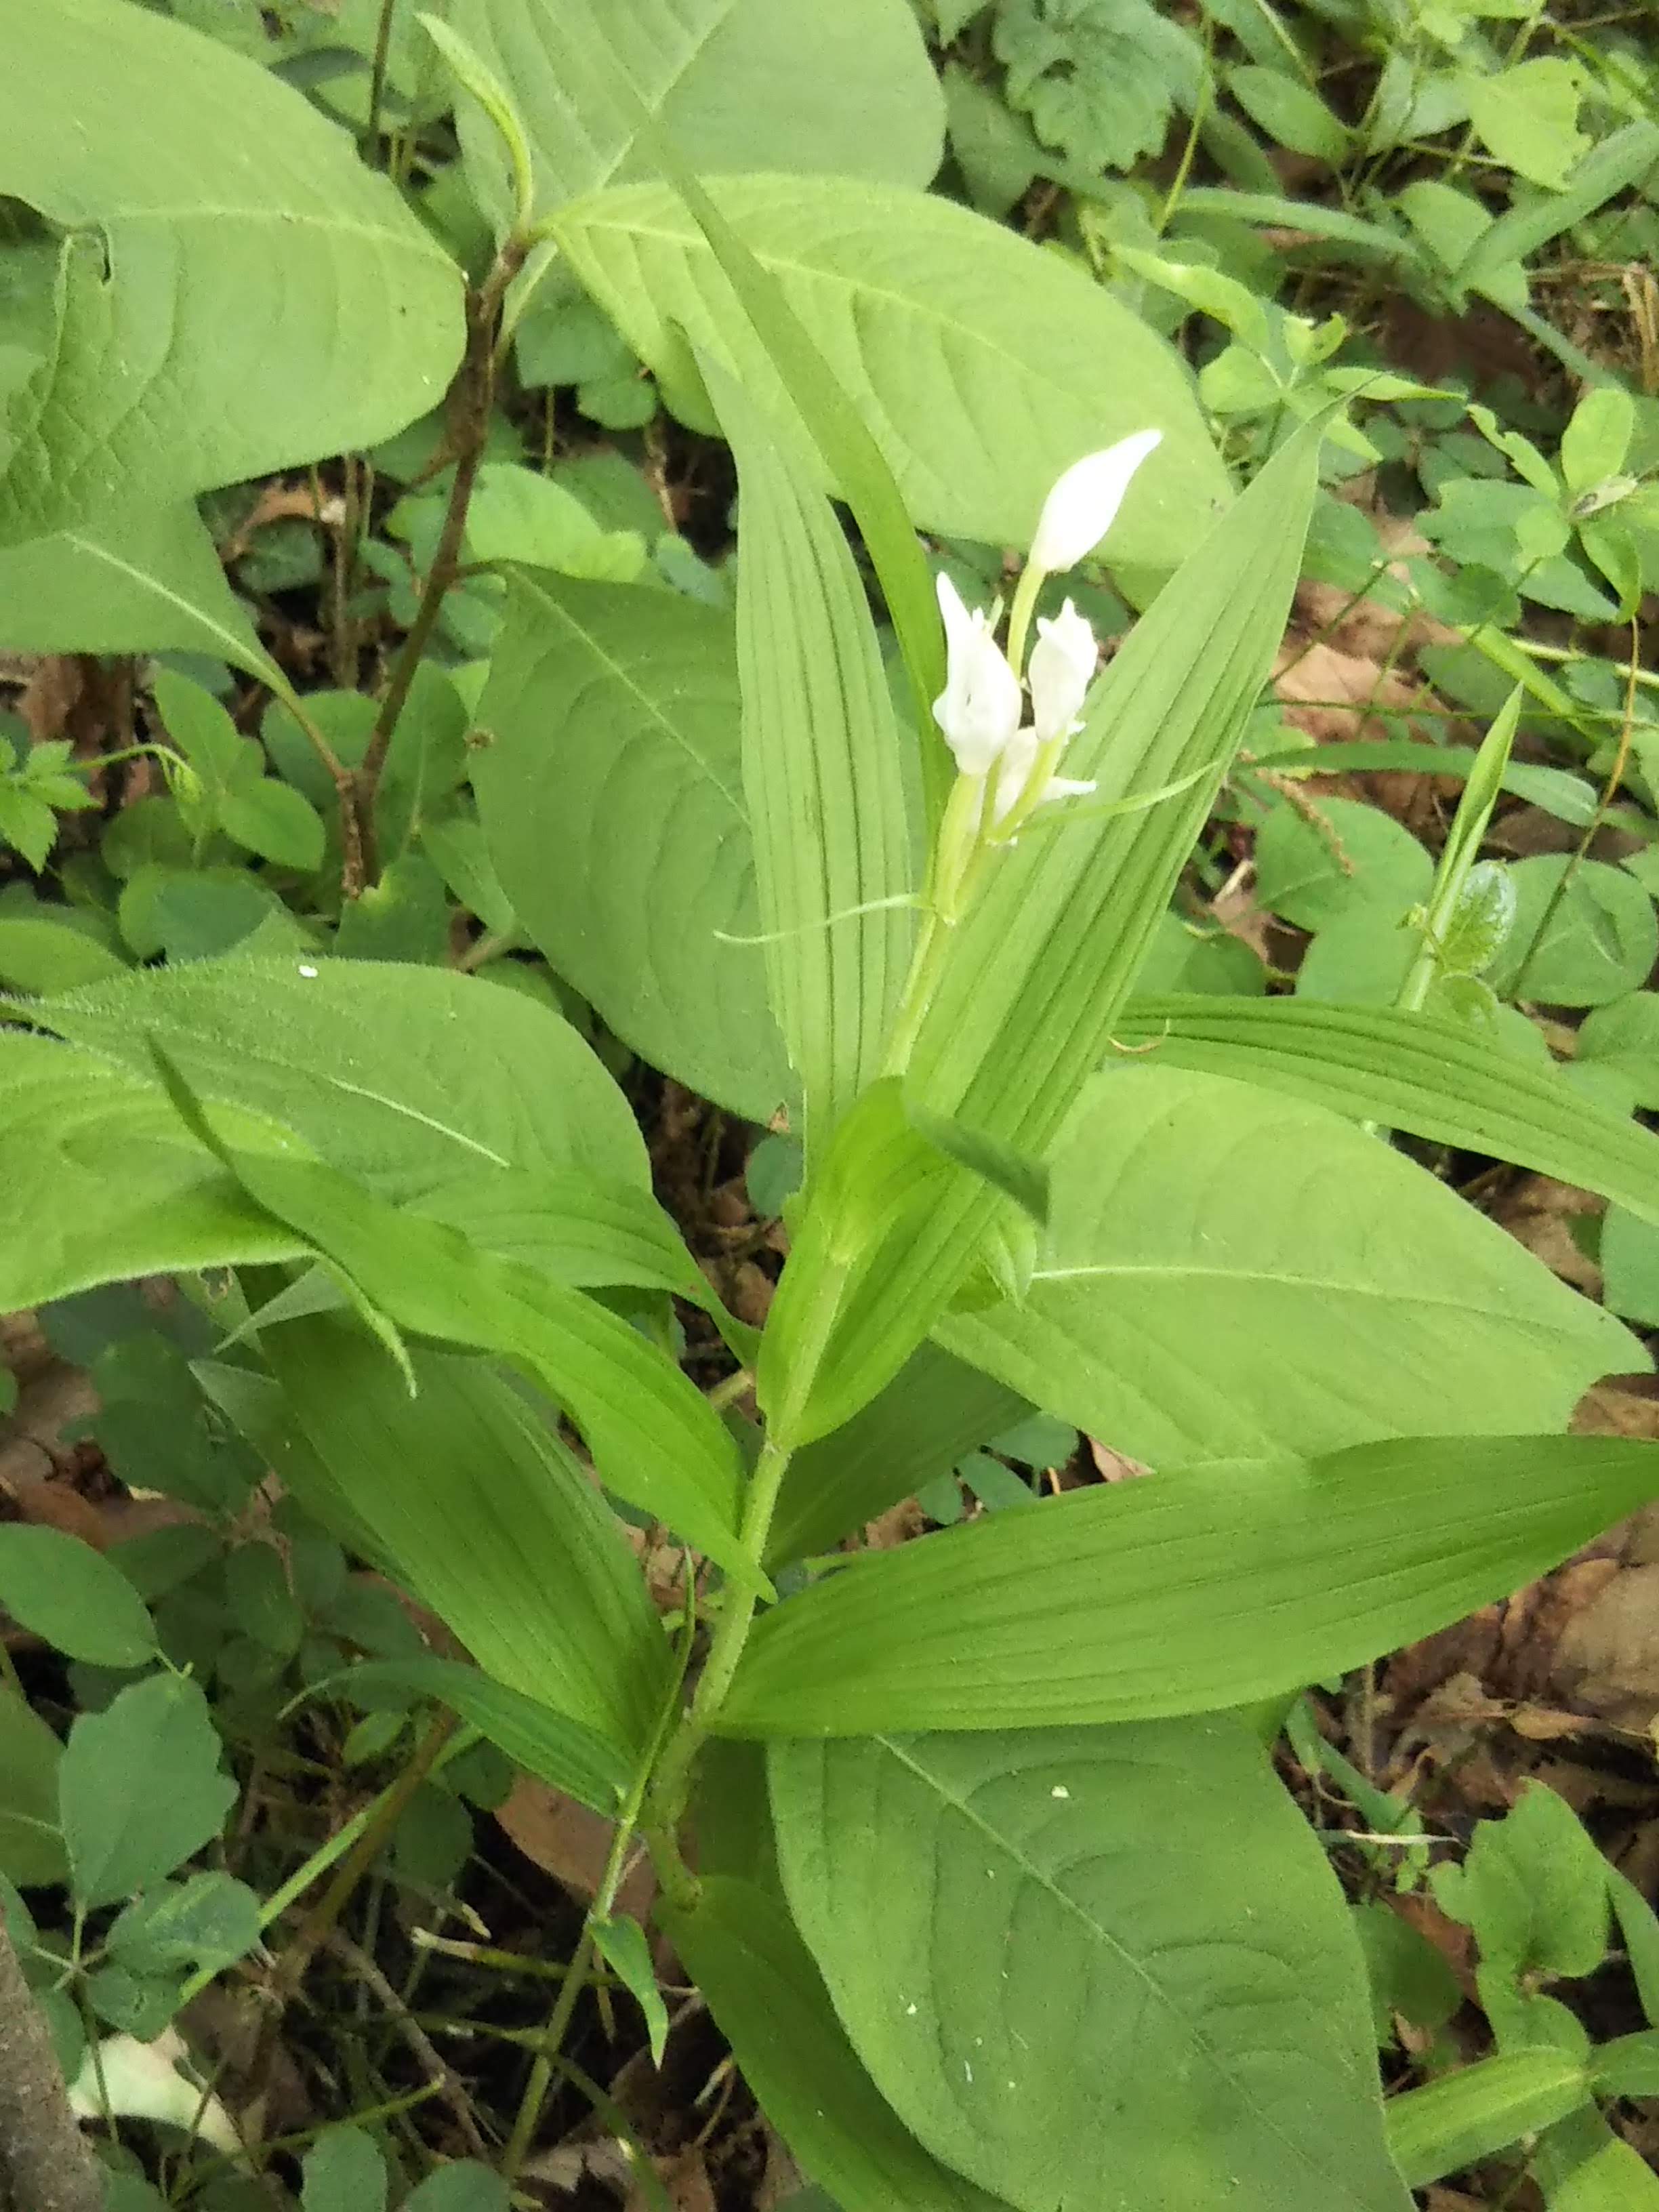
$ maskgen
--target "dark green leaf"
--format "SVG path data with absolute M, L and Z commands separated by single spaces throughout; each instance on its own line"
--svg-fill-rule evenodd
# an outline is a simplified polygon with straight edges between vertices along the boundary
M 9 1686 L 0 1686 L 0 1875 L 15 1883 L 31 1887 L 64 1881 L 68 1864 L 58 1816 L 58 1775 L 63 1747 L 49 1726 Z
M 158 1656 L 149 1612 L 125 1576 L 88 1544 L 49 1526 L 17 1523 L 0 1526 L 0 1603 L 21 1624 L 72 1658 L 116 1668 L 141 1667 Z
M 60 1812 L 74 1893 L 82 1908 L 112 1903 L 160 1880 L 216 1835 L 237 1793 L 235 1781 L 221 1769 L 221 1744 L 199 1686 L 181 1676 L 156 1674 L 122 1690 L 105 1711 L 76 1719 L 60 1769 Z

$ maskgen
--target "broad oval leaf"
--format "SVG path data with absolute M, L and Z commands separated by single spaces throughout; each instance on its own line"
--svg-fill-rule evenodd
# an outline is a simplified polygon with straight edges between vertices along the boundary
M 752 1637 L 718 1723 L 729 1734 L 851 1734 L 912 1725 L 975 1730 L 1017 1723 L 1129 1721 L 1243 1704 L 1338 1673 L 1427 1634 L 1529 1581 L 1659 1492 L 1659 1448 L 1621 1438 L 1419 1438 L 1363 1446 L 1316 1462 L 1224 1462 L 1089 1489 L 859 1559 L 765 1616 Z
M 1138 1061 L 1093 1079 L 1053 1158 L 1052 1218 L 1025 1298 L 941 1322 L 939 1341 L 1039 1405 L 1147 1463 L 1283 1451 L 1316 1453 L 1428 1428 L 1474 1435 L 1564 1428 L 1577 1401 L 1603 1374 L 1645 1367 L 1644 1350 L 1618 1322 L 1560 1283 L 1520 1245 L 1418 1166 L 1346 1121 L 1226 1079 Z
M 582 1038 L 556 1015 L 496 986 L 448 970 L 379 961 L 228 958 L 155 970 L 56 998 L 34 1018 L 73 1041 L 153 1079 L 150 1039 L 159 1041 L 201 1095 L 265 1117 L 297 1134 L 325 1160 L 391 1198 L 413 1196 L 484 1166 L 573 1167 L 648 1188 L 649 1172 L 642 1139 L 619 1091 Z
M 517 915 L 556 971 L 595 1006 L 608 1027 L 652 1064 L 727 1108 L 764 1123 L 795 1093 L 781 1036 L 768 1005 L 750 830 L 743 798 L 735 647 L 729 617 L 665 592 L 520 572 L 514 575 L 477 718 L 485 739 L 474 757 L 472 779 L 492 859 Z
M 277 77 L 209 38 L 120 0 L 59 0 L 44 13 L 23 0 L 3 0 L 0 28 L 9 48 L 29 56 L 28 99 L 15 103 L 0 163 L 0 187 L 62 229 L 55 341 L 12 413 L 13 442 L 0 495 L 0 544 L 68 529 L 114 506 L 126 510 L 380 440 L 436 404 L 459 357 L 463 333 L 461 274 L 385 179 L 359 162 L 350 140 Z
M 562 0 L 458 0 L 452 22 L 514 93 L 532 151 L 538 216 L 574 197 L 653 169 L 586 49 L 597 34 L 692 167 L 702 173 L 766 168 L 848 173 L 921 186 L 931 179 L 942 155 L 943 100 L 918 28 L 905 0 L 600 0 L 591 9 Z M 513 201 L 502 185 L 501 149 L 481 112 L 463 107 L 461 141 L 482 200 L 500 222 L 510 218 Z
M 1161 338 L 1090 280 L 1019 236 L 946 200 L 836 179 L 771 175 L 717 179 L 711 196 L 784 295 L 874 434 L 918 526 L 993 543 L 1028 544 L 1047 490 L 1069 463 L 1139 428 L 1163 429 L 1157 465 L 1141 471 L 1113 529 L 1111 558 L 1129 566 L 1171 570 L 1230 496 L 1229 483 L 1199 416 L 1188 371 Z M 670 186 L 642 184 L 600 192 L 560 210 L 554 225 L 576 272 L 659 378 L 678 413 L 702 428 L 715 427 L 690 348 L 707 354 L 736 376 L 769 414 L 789 415 L 780 382 L 696 222 Z
M 866 2072 L 838 2020 L 816 1965 L 774 1887 L 726 1874 L 704 1877 L 691 1907 L 659 1906 L 658 1917 L 712 2009 L 750 2085 L 806 2172 L 830 2190 L 843 2212 L 998 2212 L 998 2202 L 931 2156 L 901 2123 Z
M 1406 2212 L 1410 2201 L 1387 2154 L 1362 1964 L 1339 1887 L 1317 1842 L 1239 1721 L 1218 1714 L 1180 1723 L 775 1745 L 768 1758 L 781 1872 L 791 1906 L 859 2055 L 894 2109 L 933 2154 L 1022 2212 L 1116 2202 L 1151 2212 L 1224 2203 L 1235 2212 Z

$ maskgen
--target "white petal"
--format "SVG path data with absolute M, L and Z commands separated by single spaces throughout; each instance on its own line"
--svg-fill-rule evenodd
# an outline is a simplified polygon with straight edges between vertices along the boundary
M 1048 574 L 1069 570 L 1094 550 L 1109 530 L 1136 471 L 1161 441 L 1160 430 L 1150 429 L 1127 436 L 1113 446 L 1078 460 L 1061 475 L 1046 499 L 1031 550 L 1030 561 Z
M 1028 672 L 1035 726 L 1040 741 L 1072 733 L 1096 668 L 1098 647 L 1091 626 L 1067 599 L 1059 617 L 1037 619 L 1038 636 L 1030 654 Z
M 969 612 L 949 578 L 941 574 L 936 586 L 946 634 L 947 666 L 945 690 L 933 702 L 933 714 L 963 774 L 985 775 L 1000 757 L 1018 727 L 1022 701 L 1019 682 L 997 643 L 983 611 Z
M 1026 726 L 1018 729 L 1003 752 L 1000 768 L 994 811 L 994 822 L 1000 824 L 1012 810 L 1024 790 L 1035 761 L 1038 743 L 1035 727 Z

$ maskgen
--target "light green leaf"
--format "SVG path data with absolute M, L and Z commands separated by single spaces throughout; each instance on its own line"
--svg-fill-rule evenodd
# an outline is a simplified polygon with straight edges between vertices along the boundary
M 428 2175 L 405 2200 L 401 2212 L 509 2212 L 510 2201 L 507 2184 L 495 2172 L 469 2159 L 444 2166 Z
M 729 1109 L 764 1124 L 795 1091 L 781 1037 L 767 1004 L 750 841 L 741 787 L 737 674 L 730 619 L 715 611 L 666 593 L 520 574 L 514 577 L 477 719 L 487 740 L 474 756 L 472 778 L 492 857 L 515 911 L 553 967 L 593 1005 L 609 1028 L 651 1063 Z M 581 732 L 548 761 L 549 733 Z
M 1320 96 L 1300 79 L 1279 70 L 1252 64 L 1237 64 L 1227 73 L 1228 88 L 1249 116 L 1279 145 L 1336 167 L 1346 159 L 1351 143 L 1350 132 Z
M 324 1159 L 390 1198 L 410 1197 L 487 1165 L 580 1169 L 646 1189 L 650 1177 L 642 1140 L 622 1095 L 586 1043 L 553 1012 L 456 972 L 389 963 L 284 957 L 154 971 L 54 1000 L 38 1017 L 64 1036 L 154 1080 L 149 1038 L 158 1039 L 198 1091 L 294 1131 Z
M 1146 1463 L 1285 1451 L 1320 1452 L 1435 1427 L 1474 1435 L 1562 1428 L 1589 1383 L 1642 1358 L 1632 1338 L 1434 1177 L 1352 1124 L 1316 1108 L 1295 1108 L 1246 1085 L 1142 1061 L 1102 1076 L 1085 1094 L 1054 1159 L 1051 1219 L 1025 1297 L 942 1321 L 939 1340 L 1035 1402 Z
M 1154 1064 L 1230 1076 L 1347 1115 L 1521 1164 L 1615 1200 L 1648 1220 L 1659 1224 L 1659 1138 L 1563 1080 L 1466 1028 L 1431 1016 L 1282 1000 L 1248 1001 L 1193 994 L 1134 1000 L 1117 1024 L 1112 1052 L 1151 1049 Z
M 768 1759 L 781 1870 L 790 1904 L 858 2053 L 882 2092 L 928 2150 L 1023 2212 L 1100 2203 L 1103 2175 L 1121 2202 L 1149 2209 L 1225 2202 L 1237 2212 L 1402 2212 L 1410 2202 L 1386 2154 L 1361 1962 L 1324 1854 L 1241 1723 L 1218 1714 L 1182 1723 L 775 1745 Z
M 37 914 L 0 915 L 0 981 L 27 993 L 48 994 L 122 976 L 126 966 L 97 936 L 48 917 L 44 908 Z
M 1470 76 L 1466 82 L 1469 118 L 1478 137 L 1494 158 L 1525 179 L 1549 189 L 1565 189 L 1569 171 L 1593 143 L 1577 125 L 1586 80 L 1582 65 L 1567 58 L 1547 57 L 1522 61 L 1489 76 Z
M 1321 797 L 1311 802 L 1321 822 L 1312 821 L 1282 800 L 1272 808 L 1258 830 L 1256 844 L 1257 902 L 1303 928 L 1316 931 L 1357 909 L 1370 909 L 1378 933 L 1428 894 L 1435 872 L 1428 852 L 1408 830 L 1380 809 L 1352 800 Z
M 32 1887 L 64 1881 L 68 1864 L 58 1815 L 58 1777 L 63 1747 L 51 1727 L 8 1685 L 0 1686 L 0 1875 L 16 1884 Z
M 647 560 L 644 539 L 635 531 L 604 531 L 574 494 L 533 470 L 508 463 L 491 462 L 482 466 L 468 514 L 466 543 L 470 556 L 477 561 L 519 562 L 592 580 L 628 583 L 636 580 Z
M 1358 1447 L 1322 1460 L 1219 1462 L 1083 1491 L 860 1558 L 765 1616 L 751 1638 L 718 1725 L 732 1735 L 848 1735 L 908 1725 L 956 1729 L 1150 1718 L 1247 1703 L 1344 1670 L 1421 1637 L 1533 1578 L 1659 1491 L 1659 1449 L 1626 1439 L 1512 1437 L 1495 1439 L 1418 1438 Z
M 1624 125 L 1587 153 L 1566 181 L 1565 189 L 1544 198 L 1513 207 L 1483 232 L 1475 241 L 1458 274 L 1465 283 L 1481 289 L 1504 266 L 1527 260 L 1542 246 L 1650 173 L 1659 162 L 1659 124 L 1644 118 Z
M 695 1905 L 684 1909 L 659 1905 L 657 1915 L 728 2039 L 746 2080 L 806 2172 L 821 2182 L 846 2212 L 996 2212 L 996 2201 L 925 2152 L 877 2090 L 848 2040 L 817 1969 L 775 1889 L 723 1873 L 702 1878 Z
M 389 2179 L 382 2158 L 372 2137 L 364 2130 L 347 2124 L 325 2128 L 305 2154 L 302 2162 L 302 2212 L 386 2212 Z
M 738 568 L 738 627 L 744 802 L 751 827 L 770 1000 L 803 1092 L 802 1135 L 811 1170 L 815 1151 L 881 1069 L 888 1030 L 905 981 L 915 918 L 897 902 L 919 892 L 921 865 L 907 824 L 897 728 L 864 591 L 842 529 L 790 433 L 779 431 L 720 371 L 709 372 L 737 465 L 745 552 Z
M 591 1921 L 591 1933 L 601 1955 L 635 1998 L 645 2018 L 653 2063 L 660 2069 L 663 2063 L 669 2028 L 668 2014 L 657 1980 L 656 1972 L 645 1932 L 637 1921 L 623 1914 Z
M 1570 495 L 1577 499 L 1623 471 L 1635 428 L 1635 403 L 1624 388 L 1607 384 L 1587 392 L 1577 404 L 1563 434 L 1560 453 L 1561 472 Z
M 142 1667 L 159 1655 L 149 1611 L 125 1576 L 89 1545 L 52 1527 L 20 1523 L 0 1526 L 0 1602 L 18 1623 L 72 1658 L 117 1669 Z
M 217 1162 L 187 1135 L 159 1088 L 101 1059 L 52 1041 L 5 1032 L 0 1042 L 0 1310 L 31 1307 L 101 1283 L 178 1270 L 290 1258 L 304 1247 L 251 1205 Z
M 218 809 L 219 825 L 231 839 L 244 848 L 281 866 L 310 875 L 322 866 L 326 836 L 324 822 L 308 799 L 295 788 L 267 776 L 227 797 Z
M 1549 2212 L 1659 2212 L 1659 2177 L 1633 2144 L 1613 2134 L 1604 2122 L 1599 2124 L 1599 2130 L 1605 2137 L 1588 2157 L 1577 2161 L 1546 2191 Z
M 0 18 L 7 42 L 27 41 L 31 94 L 11 118 L 0 185 L 60 229 L 55 341 L 14 418 L 0 540 L 9 544 L 79 526 L 118 506 L 123 513 L 380 439 L 435 404 L 460 357 L 461 275 L 384 179 L 360 163 L 349 140 L 279 77 L 154 13 L 106 0 L 65 0 L 43 16 L 25 0 L 6 0 Z
M 1515 862 L 1510 872 L 1517 896 L 1517 912 L 1508 943 L 1487 979 L 1500 995 L 1571 1006 L 1601 1006 L 1644 983 L 1659 957 L 1659 927 L 1650 896 L 1627 873 L 1605 863 L 1553 854 Z
M 44 653 L 91 652 L 111 653 L 183 650 L 222 658 L 269 682 L 274 672 L 244 609 L 230 590 L 213 543 L 191 502 L 151 503 L 132 513 L 100 514 L 95 523 L 0 550 L 0 640 L 12 650 Z
M 1474 1930 L 1483 1969 L 1494 1968 L 1513 1981 L 1586 1978 L 1601 1965 L 1608 1944 L 1609 1899 L 1602 1856 L 1565 1800 L 1541 1783 L 1531 1781 L 1504 1818 L 1477 1822 L 1466 1858 L 1436 1868 L 1433 1879 L 1434 1898 L 1448 1916 Z
M 458 1635 L 484 1671 L 508 1689 L 584 1724 L 626 1759 L 635 1757 L 659 1717 L 667 1675 L 667 1651 L 633 1558 L 611 1514 L 550 1423 L 484 1362 L 417 1351 L 410 1354 L 420 1391 L 412 1401 L 394 1366 L 362 1332 L 331 1316 L 292 1321 L 270 1331 L 261 1346 L 283 1392 L 225 1367 L 197 1370 L 204 1388 L 262 1453 L 309 1512 L 380 1560 Z
M 217 1833 L 237 1793 L 236 1782 L 221 1769 L 221 1744 L 200 1686 L 181 1675 L 155 1674 L 123 1689 L 103 1711 L 80 1715 L 71 1729 L 59 1772 L 60 1810 L 75 1898 L 84 1909 L 114 1902 L 163 1878 Z
M 1201 51 L 1187 28 L 1146 0 L 1000 0 L 994 34 L 994 52 L 1007 67 L 1006 95 L 1012 106 L 1028 113 L 1038 135 L 1085 171 L 1131 168 L 1140 155 L 1158 150 L 1177 101 L 1190 108 L 1197 96 L 1203 66 Z
M 428 1698 L 451 1709 L 525 1770 L 600 1813 L 614 1814 L 631 1777 L 631 1764 L 614 1741 L 554 1707 L 545 1679 L 534 1697 L 508 1687 L 477 1666 L 434 1657 L 365 1662 L 312 1688 L 319 1694 L 339 1690 L 360 1708 L 374 1712 L 405 1712 L 412 1698 Z
M 1415 2189 L 1505 2149 L 1577 2107 L 1589 2098 L 1590 2082 L 1587 2069 L 1564 2052 L 1538 2047 L 1487 2057 L 1389 2100 L 1385 2109 L 1389 2148 L 1408 2185 Z
M 773 176 L 720 179 L 712 196 L 787 300 L 876 438 L 918 526 L 996 544 L 1029 544 L 1044 495 L 1062 470 L 1082 454 L 1148 426 L 1165 433 L 1156 459 L 1138 477 L 1111 537 L 1112 560 L 1167 571 L 1229 496 L 1226 478 L 1198 416 L 1188 374 L 1165 344 L 1088 278 L 1009 231 L 948 202 L 834 179 Z M 560 211 L 556 230 L 575 270 L 659 378 L 677 413 L 702 428 L 715 427 L 693 360 L 693 348 L 734 374 L 770 416 L 790 413 L 769 356 L 734 310 L 728 284 L 696 226 L 671 187 L 640 185 L 598 194 Z M 1109 382 L 1097 374 L 1102 358 L 1115 362 Z
M 581 194 L 653 171 L 649 150 L 636 144 L 637 128 L 585 49 L 596 30 L 691 167 L 703 173 L 748 169 L 858 173 L 899 185 L 925 185 L 939 166 L 944 104 L 915 19 L 903 0 L 797 0 L 781 11 L 773 0 L 603 0 L 592 9 L 575 0 L 458 0 L 451 20 L 502 82 L 514 87 L 532 146 L 538 216 Z M 462 143 L 480 199 L 501 226 L 512 213 L 499 151 L 482 116 L 462 112 Z

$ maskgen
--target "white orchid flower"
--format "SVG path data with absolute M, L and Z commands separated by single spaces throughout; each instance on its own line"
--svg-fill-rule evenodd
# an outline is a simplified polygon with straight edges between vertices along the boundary
M 1091 627 L 1067 598 L 1058 617 L 1036 619 L 1037 640 L 1030 653 L 1028 673 L 1034 723 L 1039 742 L 1069 737 L 1079 726 L 1078 718 L 1096 669 L 1098 647 Z
M 999 826 L 1009 817 L 1022 798 L 1036 763 L 1042 741 L 1038 730 L 1029 724 L 1019 729 L 1006 750 L 1000 764 L 994 810 L 994 821 Z M 1097 787 L 1096 782 L 1050 775 L 1029 811 L 1072 797 L 1092 794 Z
M 982 611 L 969 612 L 948 576 L 941 574 L 937 580 L 938 599 L 945 628 L 947 665 L 945 690 L 933 703 L 933 713 L 963 775 L 984 776 L 1001 757 L 1018 730 L 1023 707 L 1020 681 L 994 640 L 989 620 Z
M 1045 501 L 1030 552 L 1030 566 L 1044 574 L 1062 573 L 1073 568 L 1098 545 L 1114 523 L 1131 482 L 1139 466 L 1161 441 L 1162 431 L 1151 429 L 1131 434 L 1106 449 L 1085 456 L 1062 472 Z

